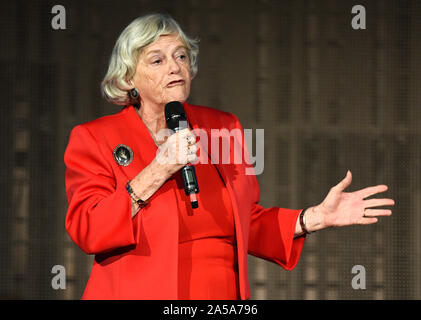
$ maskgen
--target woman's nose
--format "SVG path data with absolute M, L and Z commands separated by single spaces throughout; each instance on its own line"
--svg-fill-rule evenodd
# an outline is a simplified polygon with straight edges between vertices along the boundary
M 180 71 L 180 67 L 178 63 L 175 59 L 169 59 L 169 73 L 179 73 Z

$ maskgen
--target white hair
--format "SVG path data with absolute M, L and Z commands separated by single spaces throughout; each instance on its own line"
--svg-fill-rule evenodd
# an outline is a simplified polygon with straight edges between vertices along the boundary
M 190 71 L 193 78 L 196 74 L 198 69 L 198 57 L 199 49 L 198 44 L 199 40 L 188 37 L 182 30 L 176 21 L 168 15 L 155 13 L 143 16 L 136 19 L 127 26 L 119 36 L 113 49 L 109 64 L 108 70 L 101 84 L 101 90 L 105 99 L 112 103 L 119 105 L 125 105 L 133 102 L 131 97 L 129 91 L 134 88 L 132 81 L 136 71 L 137 62 L 139 54 L 143 48 L 156 41 L 160 36 L 174 34 L 178 35 L 186 46 L 188 57 L 189 55 Z

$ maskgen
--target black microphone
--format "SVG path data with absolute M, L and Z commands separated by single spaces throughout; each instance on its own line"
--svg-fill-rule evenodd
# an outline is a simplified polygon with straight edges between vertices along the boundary
M 180 102 L 176 101 L 172 101 L 165 105 L 165 116 L 167 127 L 175 132 L 177 132 L 186 128 L 187 128 L 187 118 L 183 106 Z M 183 182 L 184 186 L 185 194 L 190 197 L 191 203 L 192 208 L 198 208 L 198 202 L 196 196 L 197 193 L 199 193 L 199 189 L 196 174 L 195 169 L 193 165 L 189 164 L 180 169 Z

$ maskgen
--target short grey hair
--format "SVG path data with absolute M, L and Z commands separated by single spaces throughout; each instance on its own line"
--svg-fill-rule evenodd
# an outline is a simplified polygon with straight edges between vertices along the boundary
M 101 90 L 105 99 L 110 102 L 119 105 L 126 105 L 134 102 L 130 96 L 129 91 L 134 88 L 132 81 L 136 71 L 137 62 L 139 54 L 143 48 L 156 41 L 160 36 L 174 34 L 178 35 L 186 46 L 190 64 L 190 72 L 193 78 L 197 73 L 198 69 L 199 39 L 195 38 L 191 38 L 184 33 L 179 25 L 171 16 L 165 14 L 155 13 L 140 17 L 131 22 L 122 32 L 117 40 L 112 52 L 109 64 L 108 70 L 101 84 Z

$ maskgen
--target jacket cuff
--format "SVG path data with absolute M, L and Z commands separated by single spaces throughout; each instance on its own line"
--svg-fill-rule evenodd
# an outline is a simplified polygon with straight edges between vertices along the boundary
M 285 261 L 281 261 L 281 266 L 286 270 L 290 270 L 294 269 L 298 262 L 303 248 L 306 237 L 305 235 L 295 238 L 294 239 L 296 224 L 301 210 L 281 209 L 278 213 L 278 220 L 281 229 L 281 223 L 285 227 L 286 223 L 289 226 L 285 232 L 281 233 L 282 238 L 282 242 L 284 246 Z

